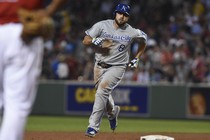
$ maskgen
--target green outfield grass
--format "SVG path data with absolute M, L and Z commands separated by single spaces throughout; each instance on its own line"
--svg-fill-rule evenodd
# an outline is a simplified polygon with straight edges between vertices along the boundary
M 117 130 L 119 132 L 161 132 L 188 133 L 210 133 L 210 121 L 192 120 L 175 120 L 143 119 L 139 119 L 119 118 L 119 124 Z M 27 128 L 26 126 L 27 131 L 62 131 L 83 132 L 86 130 L 88 123 L 88 117 L 76 117 L 68 116 L 70 117 L 46 116 L 30 116 L 28 121 Z M 103 118 L 101 127 L 100 131 L 103 132 L 110 132 L 109 124 L 107 119 Z

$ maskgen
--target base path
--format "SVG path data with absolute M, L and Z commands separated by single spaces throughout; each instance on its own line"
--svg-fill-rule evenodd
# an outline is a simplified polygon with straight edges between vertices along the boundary
M 94 138 L 90 138 L 84 135 L 84 132 L 43 132 L 31 131 L 27 131 L 25 135 L 25 139 L 23 140 L 140 140 L 141 135 L 142 136 L 149 135 L 164 135 L 169 136 L 175 138 L 175 140 L 210 140 L 210 134 L 198 134 L 192 133 L 194 134 L 186 133 L 139 133 L 126 133 L 118 132 L 114 133 L 110 132 L 111 133 L 105 132 L 101 132 L 97 134 Z

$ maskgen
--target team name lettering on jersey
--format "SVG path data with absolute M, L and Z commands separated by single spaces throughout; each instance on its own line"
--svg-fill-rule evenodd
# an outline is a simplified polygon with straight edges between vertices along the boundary
M 131 39 L 131 37 L 127 35 L 117 35 L 109 34 L 105 32 L 106 33 L 103 33 L 102 37 L 109 39 L 115 40 L 118 41 L 129 42 Z

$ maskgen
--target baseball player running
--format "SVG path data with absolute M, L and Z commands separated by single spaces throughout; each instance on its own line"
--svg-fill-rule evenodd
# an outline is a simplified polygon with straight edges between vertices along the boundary
M 117 5 L 114 11 L 114 20 L 105 20 L 98 22 L 85 32 L 86 36 L 84 37 L 83 44 L 86 46 L 92 46 L 95 50 L 94 80 L 96 91 L 95 99 L 92 112 L 89 119 L 89 124 L 85 135 L 90 137 L 94 137 L 99 131 L 102 118 L 105 112 L 107 114 L 110 125 L 110 128 L 114 131 L 117 126 L 117 119 L 120 111 L 120 107 L 115 104 L 111 94 L 115 87 L 119 84 L 123 77 L 126 69 L 127 63 L 129 67 L 133 68 L 137 68 L 139 61 L 140 57 L 143 53 L 146 47 L 147 35 L 142 31 L 138 29 L 133 28 L 127 23 L 129 19 L 130 11 L 130 7 L 127 5 L 122 3 Z M 130 45 L 136 39 L 140 39 L 139 48 L 137 53 L 134 59 L 129 63 Z M 108 45 L 107 41 L 112 43 Z
M 36 94 L 36 86 L 37 80 L 41 70 L 42 57 L 43 47 L 43 38 L 39 36 L 28 36 L 23 32 L 25 28 L 23 24 L 21 24 L 18 15 L 19 8 L 23 8 L 29 10 L 40 10 L 40 14 L 44 14 L 38 18 L 40 18 L 43 16 L 50 16 L 54 14 L 56 10 L 60 7 L 64 0 L 54 0 L 50 3 L 46 9 L 43 9 L 43 0 L 0 0 L 0 109 L 3 110 L 3 117 L 1 118 L 0 135 L 0 140 L 23 140 L 24 136 L 24 131 L 28 116 L 31 110 Z M 24 31 L 28 32 L 28 31 L 32 33 L 34 28 L 28 28 Z M 27 21 L 30 22 L 33 18 L 28 18 Z

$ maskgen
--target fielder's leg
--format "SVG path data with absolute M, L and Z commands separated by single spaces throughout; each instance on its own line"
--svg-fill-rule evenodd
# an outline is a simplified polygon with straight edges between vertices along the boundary
M 36 85 L 37 79 L 40 73 L 41 64 L 43 47 L 43 41 L 38 38 L 34 40 L 30 46 L 24 46 L 20 38 L 20 34 L 22 30 L 21 25 L 16 24 L 9 26 L 9 33 L 11 34 L 10 38 L 15 37 L 11 40 L 17 40 L 13 41 L 9 45 L 5 47 L 6 49 L 4 54 L 7 54 L 4 59 L 5 66 L 3 72 L 3 100 L 4 104 L 3 121 L 1 127 L 0 140 L 23 140 L 23 135 L 25 130 L 25 126 L 27 122 L 27 118 L 31 110 L 36 94 Z M 19 32 L 13 32 L 15 28 L 20 28 Z

